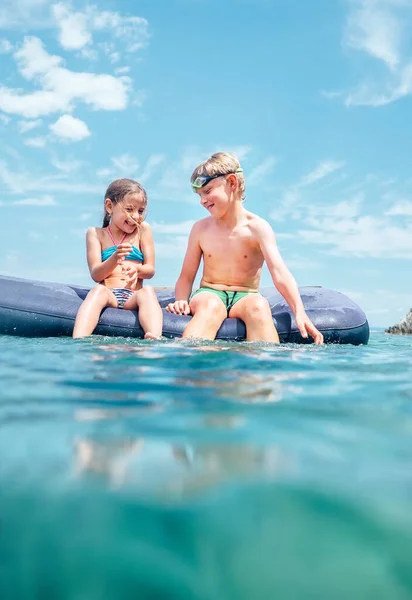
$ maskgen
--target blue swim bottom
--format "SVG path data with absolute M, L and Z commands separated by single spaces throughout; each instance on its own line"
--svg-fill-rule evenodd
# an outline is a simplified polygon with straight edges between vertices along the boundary
M 117 300 L 118 304 L 118 308 L 121 309 L 123 308 L 126 301 L 135 293 L 131 290 L 126 288 L 111 288 L 111 290 L 115 296 Z

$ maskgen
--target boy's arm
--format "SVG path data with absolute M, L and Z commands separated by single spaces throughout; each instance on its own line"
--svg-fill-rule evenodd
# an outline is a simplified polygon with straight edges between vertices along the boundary
M 295 279 L 285 264 L 278 249 L 274 232 L 270 225 L 262 219 L 257 226 L 260 245 L 260 247 L 275 286 L 285 299 L 290 307 L 295 317 L 296 324 L 303 338 L 307 338 L 309 333 L 314 340 L 316 344 L 323 343 L 323 336 L 312 323 L 306 313 L 302 302 L 297 284 Z
M 194 224 L 189 237 L 187 249 L 180 274 L 175 287 L 175 302 L 168 305 L 167 311 L 178 314 L 190 314 L 188 302 L 192 288 L 200 263 L 202 252 L 199 242 L 199 236 L 201 225 L 199 222 Z

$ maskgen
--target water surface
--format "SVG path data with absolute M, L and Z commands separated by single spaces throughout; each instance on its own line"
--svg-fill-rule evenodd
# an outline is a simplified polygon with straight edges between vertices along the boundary
M 299 346 L 217 342 L 197 344 L 92 337 L 88 340 L 0 338 L 0 598 L 104 599 L 108 598 L 227 599 L 404 599 L 412 597 L 412 338 L 372 332 L 369 346 Z

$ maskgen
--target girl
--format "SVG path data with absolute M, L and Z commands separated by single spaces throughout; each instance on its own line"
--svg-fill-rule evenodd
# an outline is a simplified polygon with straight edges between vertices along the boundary
M 92 334 L 98 322 L 102 310 L 106 307 L 130 309 L 139 309 L 139 321 L 145 333 L 145 338 L 155 339 L 161 337 L 162 327 L 162 312 L 153 288 L 149 287 L 143 288 L 143 279 L 151 279 L 154 274 L 154 245 L 150 226 L 143 220 L 147 207 L 147 196 L 145 190 L 138 182 L 128 179 L 120 179 L 111 183 L 106 191 L 104 204 L 105 210 L 102 228 L 90 228 L 86 233 L 87 259 L 91 277 L 99 284 L 91 289 L 78 311 L 74 325 L 73 338 L 85 337 Z

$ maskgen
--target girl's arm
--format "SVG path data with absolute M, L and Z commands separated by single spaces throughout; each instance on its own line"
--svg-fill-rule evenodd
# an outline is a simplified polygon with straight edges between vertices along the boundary
M 150 279 L 154 276 L 155 272 L 155 259 L 154 242 L 151 228 L 149 224 L 144 222 L 141 226 L 142 228 L 142 232 L 140 242 L 140 246 L 141 250 L 144 255 L 144 263 L 138 266 L 137 272 L 139 279 Z
M 97 283 L 101 282 L 111 275 L 115 268 L 119 257 L 114 254 L 108 259 L 102 263 L 101 254 L 101 243 L 97 232 L 97 228 L 93 227 L 88 229 L 86 236 L 87 260 L 91 277 Z

